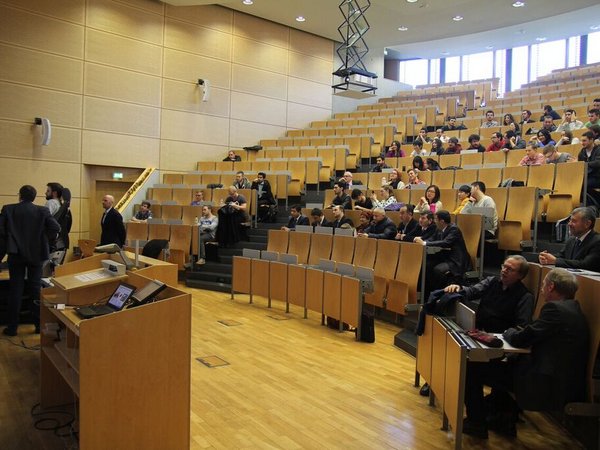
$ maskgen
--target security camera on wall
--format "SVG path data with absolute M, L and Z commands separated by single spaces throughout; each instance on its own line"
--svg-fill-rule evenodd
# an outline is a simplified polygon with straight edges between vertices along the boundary
M 41 144 L 45 146 L 49 145 L 51 138 L 51 124 L 49 118 L 43 118 L 35 117 L 35 124 L 42 127 L 42 135 Z
M 202 79 L 198 79 L 197 85 L 202 88 L 202 101 L 206 103 L 209 99 L 210 93 L 210 84 L 209 80 Z

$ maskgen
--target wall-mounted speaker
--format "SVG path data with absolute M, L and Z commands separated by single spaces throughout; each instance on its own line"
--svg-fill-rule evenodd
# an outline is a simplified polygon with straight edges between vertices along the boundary
M 41 144 L 46 146 L 50 144 L 52 134 L 51 123 L 48 118 L 41 118 L 37 117 L 35 120 L 35 124 L 39 126 L 40 124 L 42 127 L 42 135 Z

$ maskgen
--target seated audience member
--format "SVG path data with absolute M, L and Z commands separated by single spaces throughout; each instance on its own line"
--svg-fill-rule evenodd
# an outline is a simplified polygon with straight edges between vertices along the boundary
M 580 144 L 580 140 L 579 139 L 574 137 L 572 132 L 570 131 L 563 131 L 562 130 L 560 139 L 556 142 L 556 146 L 558 147 L 562 145 Z
M 563 131 L 569 131 L 571 132 L 583 128 L 584 126 L 583 122 L 577 120 L 576 114 L 575 110 L 571 109 L 566 109 L 564 115 L 562 123 L 557 127 L 556 131 L 562 132 Z
M 235 179 L 233 184 L 238 190 L 243 189 L 250 189 L 252 184 L 251 183 L 244 175 L 244 171 L 238 171 L 236 174 Z
M 520 128 L 518 124 L 516 122 L 513 115 L 509 113 L 508 113 L 503 116 L 503 126 L 507 126 L 509 127 L 509 131 L 512 131 L 516 133 L 516 134 L 520 134 Z
M 434 220 L 434 214 L 430 212 L 426 212 L 428 213 L 421 214 L 418 221 L 418 226 L 413 229 L 395 238 L 407 242 L 415 242 L 415 239 L 418 237 L 424 241 L 430 240 L 435 236 L 437 231 L 437 227 Z
M 342 181 L 337 181 L 339 182 L 334 183 L 333 189 L 334 195 L 331 205 L 328 206 L 329 209 L 335 206 L 342 206 L 343 209 L 351 209 L 351 196 L 345 193 L 346 187 L 346 183 Z
M 147 223 L 147 219 L 153 219 L 150 202 L 146 201 L 142 201 L 139 211 L 135 215 L 135 216 L 131 218 L 131 222 L 136 222 Z
M 449 138 L 445 133 L 445 132 L 443 129 L 439 128 L 440 129 L 436 129 L 436 135 L 433 141 L 432 140 L 432 144 L 435 139 L 439 139 L 442 143 L 447 143 Z
M 354 209 L 359 210 L 367 210 L 369 211 L 373 209 L 373 205 L 371 199 L 366 197 L 365 192 L 355 188 L 352 192 L 351 197 L 354 203 Z
M 592 104 L 590 109 L 596 109 L 600 110 L 600 98 L 597 98 L 593 100 Z
M 442 209 L 442 203 L 439 199 L 441 194 L 438 185 L 431 185 L 425 190 L 425 195 L 421 197 L 416 205 L 415 210 L 420 213 L 424 213 L 429 211 L 434 213 L 437 211 Z
M 496 132 L 491 135 L 491 139 L 492 143 L 486 148 L 486 152 L 498 151 L 504 148 L 505 147 L 505 143 L 500 132 Z
M 564 269 L 557 268 L 550 271 L 543 280 L 540 295 L 545 301 L 538 319 L 524 326 L 512 326 L 503 333 L 504 340 L 516 347 L 531 348 L 531 353 L 519 355 L 506 361 L 494 361 L 487 363 L 468 363 L 465 391 L 466 418 L 463 423 L 463 432 L 476 437 L 486 439 L 489 429 L 515 438 L 519 408 L 537 411 L 562 411 L 567 403 L 581 401 L 585 399 L 586 369 L 589 347 L 589 331 L 585 317 L 574 297 L 578 287 L 576 277 Z M 487 410 L 483 392 L 483 385 L 490 385 L 493 390 L 505 393 L 502 402 L 494 402 L 495 411 L 489 421 L 485 420 L 492 411 Z M 508 395 L 507 391 L 513 391 L 516 402 Z
M 600 109 L 593 108 L 588 111 L 588 121 L 584 124 L 585 128 L 591 128 L 591 126 L 596 125 L 600 125 Z
M 526 143 L 524 139 L 518 134 L 512 130 L 508 130 L 505 134 L 504 145 L 504 149 L 512 150 L 517 149 L 523 149 L 526 147 Z
M 431 153 L 429 154 L 434 155 L 441 155 L 445 153 L 445 149 L 443 146 L 443 141 L 439 138 L 436 137 L 432 142 Z
M 385 239 L 392 240 L 396 234 L 396 226 L 390 219 L 386 217 L 384 208 L 376 207 L 373 211 L 373 219 L 370 226 L 362 233 L 358 233 L 358 237 L 366 237 L 378 239 Z
M 462 151 L 462 147 L 457 137 L 452 137 L 448 140 L 448 144 L 444 154 L 458 154 Z
M 538 147 L 545 147 L 545 146 L 550 144 L 552 145 L 556 145 L 556 143 L 552 138 L 550 132 L 544 129 L 540 129 L 542 130 L 539 130 L 536 136 L 532 138 L 532 141 L 536 142 Z
M 263 172 L 259 172 L 256 179 L 251 183 L 251 189 L 257 191 L 257 221 L 260 222 L 267 220 L 270 208 L 276 204 L 269 181 L 266 178 L 266 174 Z
M 581 269 L 597 272 L 600 272 L 600 235 L 594 231 L 594 227 L 596 219 L 593 209 L 588 207 L 579 207 L 572 211 L 568 225 L 571 237 L 566 242 L 563 249 L 555 255 L 551 254 L 546 251 L 542 251 L 539 255 L 539 263 L 554 265 L 557 267 Z
M 299 205 L 292 205 L 290 212 L 290 218 L 288 222 L 287 226 L 280 228 L 285 231 L 291 231 L 295 230 L 296 225 L 309 225 L 309 219 L 305 216 L 302 215 L 302 207 Z
M 442 170 L 441 166 L 439 165 L 438 161 L 432 158 L 426 158 L 424 161 L 424 166 L 427 171 L 433 171 Z
M 568 153 L 564 152 L 564 153 L 558 151 L 556 147 L 552 145 L 548 145 L 543 148 L 543 155 L 546 159 L 546 165 L 551 163 L 556 164 L 556 163 L 573 162 L 577 160 L 574 157 Z
M 543 121 L 542 127 L 540 128 L 532 127 L 528 130 L 527 134 L 536 134 L 541 130 L 545 130 L 551 133 L 555 131 L 556 131 L 556 126 L 554 125 L 552 117 L 548 116 L 544 116 Z
M 498 225 L 498 218 L 496 205 L 494 200 L 485 194 L 486 190 L 485 182 L 477 181 L 471 184 L 471 196 L 468 203 L 462 208 L 464 209 L 460 212 L 464 214 L 472 213 L 474 207 L 478 207 L 493 208 L 492 228 L 486 229 L 486 238 L 490 239 L 495 237 L 496 232 Z
M 466 204 L 469 203 L 471 192 L 471 187 L 468 185 L 463 185 L 458 188 L 457 197 L 460 202 L 453 212 L 451 213 L 455 215 L 461 213 Z
M 409 179 L 409 183 L 405 186 L 405 189 L 411 189 L 411 186 L 418 185 L 425 185 L 426 183 L 418 178 L 418 170 L 414 169 L 410 169 L 407 173 Z
M 420 128 L 418 136 L 414 139 L 414 143 L 418 141 L 422 143 L 421 148 L 425 143 L 429 143 L 431 142 L 431 138 L 427 136 L 427 132 L 426 128 Z M 413 156 L 415 155 L 410 155 Z
M 326 220 L 326 219 L 321 209 L 317 208 L 313 208 L 311 211 L 311 224 L 313 228 L 319 226 L 330 226 L 330 222 Z
M 499 126 L 498 122 L 494 119 L 495 114 L 492 110 L 488 110 L 485 115 L 486 117 L 484 123 L 483 121 L 480 127 L 483 128 L 490 128 Z
M 203 191 L 196 191 L 194 194 L 194 198 L 190 204 L 192 206 L 201 206 L 204 201 L 204 198 Z
M 399 141 L 395 140 L 393 141 L 392 141 L 390 145 L 386 150 L 384 155 L 386 158 L 390 158 L 401 157 L 405 156 L 402 150 L 401 149 L 401 144 Z
M 543 154 L 538 152 L 538 147 L 536 147 L 535 143 L 531 143 L 526 149 L 526 153 L 519 163 L 520 166 L 536 166 L 540 165 L 545 164 L 545 158 Z
M 343 224 L 353 228 L 354 225 L 351 219 L 345 216 L 345 210 L 339 205 L 335 205 L 333 209 L 334 220 L 327 225 L 334 228 L 342 228 Z
M 381 200 L 378 200 L 376 193 L 373 191 L 371 195 L 372 205 L 377 208 L 385 208 L 393 204 L 397 203 L 397 201 L 393 194 L 393 190 L 391 186 L 383 186 L 380 190 L 380 194 Z
M 480 136 L 476 134 L 471 134 L 468 139 L 469 145 L 470 146 L 466 149 L 469 150 L 476 150 L 479 152 L 485 152 L 485 147 L 481 145 L 480 140 Z
M 409 234 L 415 231 L 419 225 L 417 221 L 413 218 L 414 212 L 414 205 L 409 204 L 407 205 L 403 205 L 399 210 L 400 222 L 398 226 L 397 231 L 395 238 L 397 240 L 401 240 L 405 234 Z
M 228 161 L 237 162 L 241 161 L 241 158 L 238 154 L 237 156 L 233 150 L 230 150 L 227 157 L 223 159 L 224 162 Z
M 466 129 L 466 127 L 463 123 L 457 124 L 456 117 L 448 117 L 448 121 L 447 124 L 442 127 L 442 131 L 445 131 L 462 130 Z
M 386 176 L 382 177 L 382 186 L 387 186 L 385 185 L 392 187 L 392 189 L 400 189 L 404 188 L 404 184 L 401 180 L 400 174 L 398 170 L 399 169 L 392 169 L 392 170 L 389 174 L 389 179 L 386 179 Z
M 383 156 L 378 156 L 376 160 L 376 164 L 371 170 L 371 172 L 382 172 L 383 169 L 386 169 L 390 167 L 385 163 L 385 157 Z
M 415 169 L 419 171 L 425 171 L 426 169 L 425 163 L 423 158 L 420 156 L 416 156 L 413 158 L 412 165 L 413 169 Z
M 352 190 L 354 185 L 362 185 L 362 182 L 358 180 L 354 181 L 353 179 L 353 175 L 350 171 L 345 171 L 343 177 L 339 180 L 346 183 L 346 190 L 350 191 L 351 190 Z
M 543 121 L 546 116 L 548 116 L 552 118 L 552 120 L 560 120 L 561 118 L 560 114 L 554 110 L 553 109 L 551 105 L 544 105 L 543 109 L 543 113 L 541 117 L 540 116 L 540 121 Z
M 215 241 L 217 226 L 218 228 L 218 218 L 212 214 L 211 207 L 206 205 L 202 207 L 202 213 L 198 224 L 199 228 L 199 258 L 196 264 L 204 264 L 206 256 L 205 249 L 205 243 Z
M 536 122 L 530 118 L 532 114 L 530 110 L 523 110 L 521 116 L 521 120 L 519 123 L 520 127 L 521 125 L 522 132 L 525 131 L 526 126 L 524 125 Z M 528 128 L 525 134 L 531 134 L 531 128 Z
M 593 134 L 594 141 L 594 145 L 600 145 L 600 125 L 592 125 L 589 129 Z
M 246 222 L 247 218 L 247 211 L 246 213 L 247 202 L 244 196 L 239 194 L 234 186 L 228 188 L 228 196 L 218 211 L 218 223 L 216 237 L 220 246 L 225 246 L 229 244 L 237 243 L 241 240 L 244 233 L 242 227 L 242 223 Z
M 423 141 L 419 140 L 415 140 L 412 145 L 413 145 L 413 150 L 409 156 L 414 157 L 418 156 L 420 157 L 425 156 L 427 155 L 427 151 L 423 148 Z
M 372 216 L 372 212 L 367 210 L 363 210 L 360 214 L 359 219 L 359 224 L 357 225 L 355 230 L 357 235 L 361 233 L 365 233 L 365 231 L 371 224 Z
M 428 275 L 426 280 L 425 293 L 425 298 L 428 298 L 430 292 L 437 289 L 441 289 L 447 286 L 449 282 L 455 279 L 461 279 L 465 273 L 471 266 L 471 262 L 461 230 L 455 224 L 451 223 L 451 217 L 449 212 L 444 210 L 439 210 L 434 214 L 434 218 L 437 228 L 437 232 L 431 239 L 426 241 L 421 237 L 414 238 L 414 242 L 430 247 L 438 247 L 445 249 L 435 254 L 428 255 L 427 260 Z
M 600 193 L 595 189 L 600 188 L 600 146 L 595 144 L 593 131 L 589 131 L 582 134 L 581 141 L 582 148 L 577 157 L 578 161 L 582 161 L 587 162 L 587 192 L 597 205 L 600 205 Z

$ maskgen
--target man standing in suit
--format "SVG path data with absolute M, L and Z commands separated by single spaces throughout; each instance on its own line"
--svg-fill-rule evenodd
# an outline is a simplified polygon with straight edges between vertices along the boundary
M 305 216 L 303 216 L 301 212 L 303 208 L 297 204 L 292 206 L 290 212 L 291 216 L 287 225 L 281 228 L 282 230 L 286 231 L 290 231 L 295 230 L 296 225 L 304 225 L 309 226 L 309 219 Z
M 19 189 L 19 203 L 3 206 L 0 216 L 0 260 L 8 253 L 9 283 L 8 314 L 8 325 L 3 331 L 3 335 L 16 336 L 19 323 L 19 316 L 26 272 L 31 295 L 32 302 L 39 302 L 40 298 L 42 267 L 43 262 L 49 259 L 49 242 L 55 240 L 60 230 L 60 226 L 50 213 L 48 208 L 32 204 L 37 194 L 34 187 L 26 185 Z M 32 303 L 32 312 L 36 333 L 39 333 L 39 305 Z
M 369 227 L 362 233 L 357 234 L 360 237 L 366 237 L 378 239 L 386 239 L 390 240 L 395 238 L 396 232 L 396 226 L 390 219 L 386 217 L 384 208 L 377 208 L 373 209 L 373 221 Z
M 105 195 L 102 200 L 102 205 L 105 210 L 101 219 L 101 227 L 102 229 L 100 245 L 105 245 L 114 243 L 121 247 L 125 244 L 126 232 L 121 214 L 113 208 L 114 198 L 112 195 Z
M 596 218 L 593 209 L 586 207 L 580 207 L 573 210 L 568 224 L 571 236 L 567 241 L 564 248 L 555 256 L 543 250 L 539 255 L 540 264 L 547 265 L 554 265 L 557 267 L 581 269 L 600 272 L 600 235 L 594 231 L 594 227 Z

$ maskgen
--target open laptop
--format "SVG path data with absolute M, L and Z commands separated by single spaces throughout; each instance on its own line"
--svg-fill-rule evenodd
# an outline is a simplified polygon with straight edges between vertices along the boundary
M 147 284 L 136 291 L 132 296 L 132 298 L 134 301 L 129 307 L 141 306 L 141 305 L 152 302 L 157 295 L 168 286 L 166 284 L 158 280 L 152 280 Z
M 81 318 L 87 319 L 116 312 L 122 310 L 128 301 L 136 290 L 136 287 L 125 283 L 120 283 L 110 297 L 107 304 L 82 307 L 74 309 Z

